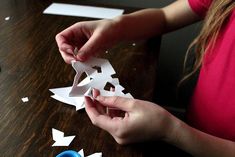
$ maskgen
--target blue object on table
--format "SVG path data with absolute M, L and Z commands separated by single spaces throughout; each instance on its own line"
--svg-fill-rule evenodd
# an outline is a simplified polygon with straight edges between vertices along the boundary
M 81 157 L 81 156 L 78 152 L 71 150 L 66 150 L 68 151 L 64 151 L 56 156 L 57 157 Z

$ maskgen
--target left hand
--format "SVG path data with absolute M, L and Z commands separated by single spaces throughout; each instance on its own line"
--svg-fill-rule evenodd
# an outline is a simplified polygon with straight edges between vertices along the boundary
M 167 138 L 169 134 L 171 134 L 172 127 L 175 119 L 171 114 L 161 107 L 153 103 L 145 101 L 135 99 L 131 99 L 120 97 L 109 97 L 97 96 L 93 101 L 90 97 L 85 97 L 85 108 L 87 113 L 93 124 L 109 132 L 119 144 L 125 144 L 142 141 L 149 140 L 163 139 Z M 105 111 L 107 107 L 114 108 L 124 111 L 125 113 L 124 117 L 117 116 L 113 116 L 108 115 Z

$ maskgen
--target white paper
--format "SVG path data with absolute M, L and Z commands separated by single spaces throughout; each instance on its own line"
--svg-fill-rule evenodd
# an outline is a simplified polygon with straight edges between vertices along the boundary
M 57 88 L 51 89 L 49 90 L 55 94 L 51 96 L 51 97 L 57 100 L 67 104 L 70 105 L 74 106 L 76 107 L 76 111 L 84 108 L 85 107 L 84 104 L 84 98 L 83 96 L 79 97 L 69 97 L 69 92 L 71 91 L 72 87 L 65 87 L 63 88 Z
M 90 88 L 93 88 L 100 89 L 104 88 L 107 82 L 108 82 L 114 85 L 114 86 L 119 84 L 119 80 L 117 78 L 113 78 L 110 76 L 116 73 L 112 66 L 111 65 L 108 60 L 92 57 L 91 58 L 84 63 L 85 62 L 78 62 L 80 61 L 74 62 L 72 62 L 72 65 L 76 73 L 74 80 L 74 81 L 71 92 L 70 91 L 70 96 L 83 96 L 86 91 Z M 78 81 L 84 71 L 91 80 L 90 82 L 84 85 L 80 86 L 80 84 L 78 87 Z M 95 69 L 92 67 L 96 67 L 94 66 L 102 68 L 100 73 Z
M 84 157 L 84 152 L 82 148 L 78 153 L 78 155 L 79 153 L 81 157 Z
M 10 20 L 10 16 L 6 17 L 5 18 L 6 21 Z
M 122 9 L 105 8 L 101 7 L 97 7 L 80 5 L 69 4 L 57 3 L 52 3 L 49 7 L 45 9 L 43 13 L 46 14 L 62 15 L 71 16 L 89 17 L 92 18 L 99 18 L 103 19 L 103 18 L 107 19 L 111 19 L 118 16 L 123 14 L 124 10 Z
M 64 132 L 62 132 L 56 129 L 52 128 L 52 134 L 53 140 L 56 142 L 51 146 L 69 146 L 72 141 L 75 137 L 76 136 L 70 136 L 64 137 Z
M 102 157 L 102 153 L 100 152 L 96 153 L 95 153 L 88 156 L 86 157 Z M 84 152 L 82 148 L 78 153 L 79 153 L 81 157 L 84 157 Z
M 84 96 L 88 96 L 92 98 L 93 98 L 92 93 L 92 89 L 97 89 L 100 91 L 100 95 L 105 96 L 118 96 L 130 98 L 133 98 L 131 94 L 130 93 L 124 94 L 123 92 L 124 88 L 119 84 L 119 82 L 118 78 L 112 78 L 112 75 L 116 73 L 112 66 L 109 62 L 108 60 L 99 58 L 91 57 L 88 61 L 84 62 L 75 61 L 71 63 L 73 67 L 76 72 L 76 74 L 74 78 L 73 86 L 72 87 L 68 87 L 49 89 L 54 95 L 50 96 L 53 98 L 64 103 L 75 106 L 77 110 L 82 109 L 85 107 L 84 102 Z M 105 86 L 108 82 L 112 84 L 114 87 L 114 91 L 104 90 Z M 87 75 L 87 77 L 79 83 L 77 82 L 79 81 L 81 76 L 84 71 Z M 102 72 L 98 72 L 95 68 L 92 67 L 100 67 Z
M 20 99 L 24 102 L 28 102 L 29 101 L 28 97 L 24 97 Z
M 102 157 L 102 153 L 100 151 L 99 153 L 95 153 L 88 156 L 86 157 Z

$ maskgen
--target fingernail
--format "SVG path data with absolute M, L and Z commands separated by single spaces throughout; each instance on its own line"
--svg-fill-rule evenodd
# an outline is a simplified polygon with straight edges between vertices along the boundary
M 92 90 L 92 94 L 93 98 L 94 98 L 98 97 L 93 93 L 95 93 L 95 89 L 93 87 Z
M 76 56 L 83 57 L 84 56 L 84 52 L 78 52 Z
M 66 49 L 67 53 L 73 54 L 73 51 L 70 49 Z
M 105 98 L 103 97 L 99 95 L 100 96 L 98 96 L 95 98 L 97 101 L 101 101 Z
M 76 57 L 78 53 L 78 48 L 76 46 L 73 52 L 73 53 Z
M 83 61 L 86 59 L 86 58 L 83 52 L 80 53 L 80 51 L 77 56 L 76 56 L 78 60 Z

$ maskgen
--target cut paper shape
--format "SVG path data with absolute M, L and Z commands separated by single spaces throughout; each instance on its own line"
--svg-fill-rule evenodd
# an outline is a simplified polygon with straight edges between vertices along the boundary
M 116 74 L 116 73 L 112 66 L 109 62 L 108 60 L 99 58 L 91 57 L 90 59 L 85 62 L 73 61 L 72 62 L 72 66 L 76 72 L 76 74 L 74 78 L 73 86 L 72 87 L 68 87 L 49 89 L 54 95 L 50 96 L 53 98 L 64 103 L 75 106 L 77 110 L 81 109 L 85 107 L 84 102 L 84 96 L 88 96 L 92 98 L 93 98 L 92 93 L 92 89 L 95 89 L 94 88 L 99 90 L 101 95 L 104 96 L 118 96 L 130 98 L 133 98 L 131 94 L 130 93 L 124 94 L 123 92 L 124 88 L 119 84 L 119 82 L 118 78 L 112 78 L 112 75 Z M 114 91 L 111 91 L 104 89 L 107 83 L 111 84 L 114 88 Z M 83 73 L 86 73 L 87 77 L 79 83 L 79 81 Z
M 54 95 L 50 96 L 53 98 L 57 100 L 67 104 L 70 105 L 71 105 L 76 107 L 76 111 L 84 108 L 85 107 L 84 102 L 84 98 L 83 96 L 79 97 L 70 97 L 69 94 L 72 88 L 73 87 L 62 87 L 64 88 L 59 88 L 49 89 Z M 81 84 L 81 86 L 90 82 L 90 80 L 88 77 L 86 78 L 79 83 L 80 86 Z
M 99 153 L 95 153 L 88 156 L 86 157 L 102 157 L 102 153 L 100 151 Z
M 52 134 L 53 140 L 56 142 L 51 146 L 69 146 L 72 141 L 75 137 L 76 136 L 69 136 L 65 137 L 64 134 L 64 132 L 62 132 L 56 129 L 52 128 Z
M 76 73 L 74 80 L 74 81 L 71 92 L 70 91 L 70 96 L 81 96 L 90 88 L 103 89 L 107 82 L 109 82 L 114 85 L 114 86 L 119 84 L 119 80 L 116 78 L 112 78 L 111 76 L 116 73 L 115 72 L 113 68 L 109 62 L 106 59 L 94 58 L 95 57 L 91 58 L 85 62 L 81 62 L 77 61 L 78 62 L 72 62 L 72 65 Z M 91 80 L 90 82 L 85 85 L 79 86 L 78 87 L 78 82 L 83 72 L 85 72 L 87 75 Z M 101 68 L 101 72 L 99 72 L 94 68 L 92 67 L 99 67 Z
M 5 17 L 5 19 L 6 21 L 10 20 L 10 17 L 8 16 L 9 17 Z
M 28 97 L 24 97 L 20 99 L 24 102 L 28 102 L 29 101 Z
M 99 7 L 90 6 L 78 5 L 71 4 L 57 3 L 52 3 L 52 4 L 42 12 L 45 14 L 63 15 L 70 16 L 76 16 L 85 17 L 107 19 L 111 19 L 118 16 L 123 14 L 124 10 L 122 9 L 118 9 Z
M 95 153 L 88 156 L 86 157 L 102 157 L 102 153 L 100 152 L 96 153 Z M 81 157 L 85 157 L 84 154 L 84 152 L 82 148 L 79 152 L 78 152 Z
M 84 152 L 82 148 L 78 153 L 82 156 L 80 157 L 84 157 Z

